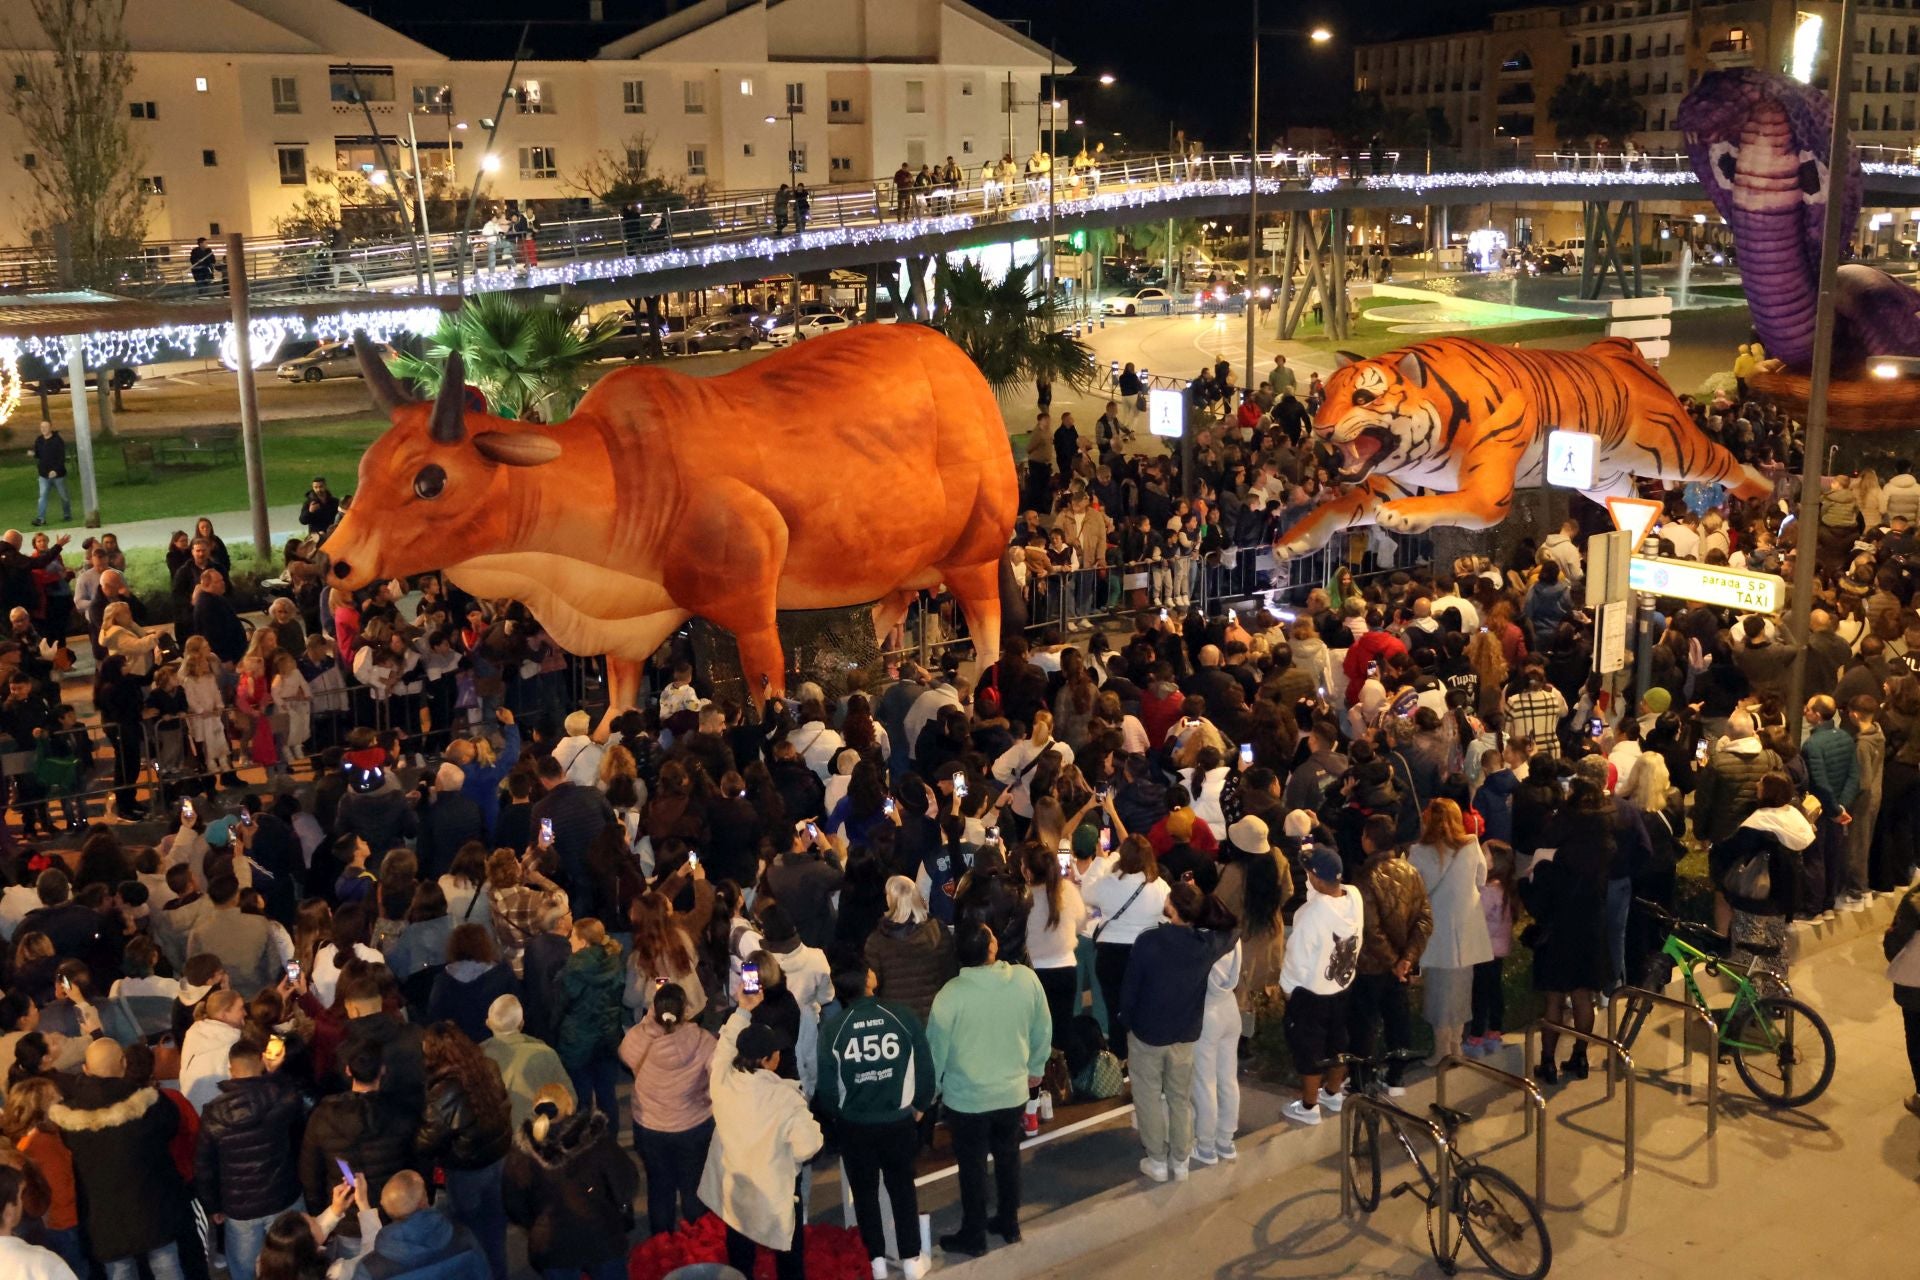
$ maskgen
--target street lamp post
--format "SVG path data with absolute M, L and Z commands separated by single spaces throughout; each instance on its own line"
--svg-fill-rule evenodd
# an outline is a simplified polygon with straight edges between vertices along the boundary
M 765 123 L 771 125 L 776 124 L 783 118 L 789 126 L 789 145 L 787 153 L 787 165 L 789 172 L 789 186 L 797 185 L 797 141 L 795 129 L 795 113 L 790 103 L 783 116 L 771 114 L 764 117 Z
M 420 222 L 421 241 L 424 247 L 424 263 L 429 292 L 438 293 L 433 257 L 423 165 L 418 144 L 415 122 L 415 112 L 410 110 L 407 115 L 417 211 Z
M 1242 393 L 1251 394 L 1255 370 L 1256 309 L 1254 305 L 1254 285 L 1258 262 L 1258 222 L 1259 216 L 1258 183 L 1260 164 L 1260 40 L 1263 35 L 1305 36 L 1312 44 L 1322 45 L 1332 41 L 1332 32 L 1324 26 L 1308 28 L 1262 28 L 1260 21 L 1260 0 L 1250 0 L 1251 105 L 1249 169 L 1249 197 L 1247 267 L 1247 283 L 1245 295 L 1245 380 Z

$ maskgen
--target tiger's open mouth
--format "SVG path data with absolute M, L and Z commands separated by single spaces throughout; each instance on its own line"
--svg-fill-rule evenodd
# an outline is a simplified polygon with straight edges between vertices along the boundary
M 1364 477 L 1381 461 L 1391 455 L 1397 443 L 1397 438 L 1388 427 L 1375 425 L 1367 428 L 1352 439 L 1337 444 L 1341 459 L 1340 478 L 1344 481 L 1354 481 Z

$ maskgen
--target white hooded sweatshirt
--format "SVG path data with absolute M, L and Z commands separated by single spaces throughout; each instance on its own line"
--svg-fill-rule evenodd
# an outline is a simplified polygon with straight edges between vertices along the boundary
M 1355 976 L 1362 939 L 1364 908 L 1359 888 L 1344 884 L 1338 897 L 1327 895 L 1310 886 L 1306 903 L 1299 909 L 1287 934 L 1280 978 L 1281 991 L 1290 994 L 1302 988 L 1316 995 L 1333 996 L 1347 989 Z

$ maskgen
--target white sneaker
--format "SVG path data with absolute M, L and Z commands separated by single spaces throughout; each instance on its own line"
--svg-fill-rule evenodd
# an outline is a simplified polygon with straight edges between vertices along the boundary
M 1860 895 L 1849 899 L 1846 910 L 1857 913 L 1869 910 L 1872 904 L 1871 898 L 1866 895 Z
M 1211 1149 L 1196 1147 L 1190 1158 L 1191 1162 L 1206 1167 L 1211 1167 L 1217 1164 L 1219 1158 Z
M 1283 1115 L 1287 1120 L 1306 1125 L 1319 1125 L 1322 1121 L 1320 1110 L 1317 1106 L 1313 1108 L 1306 1107 L 1297 1098 L 1283 1106 Z
M 1214 1153 L 1218 1159 L 1224 1162 L 1232 1162 L 1237 1160 L 1237 1150 L 1234 1144 L 1230 1141 L 1216 1146 Z
M 1341 1113 L 1344 1105 L 1344 1098 L 1338 1094 L 1330 1094 L 1326 1089 L 1322 1088 L 1319 1093 L 1318 1101 L 1320 1107 L 1329 1113 L 1337 1115 Z
M 1142 1173 L 1155 1183 L 1166 1183 L 1169 1179 L 1169 1170 L 1167 1166 L 1148 1157 L 1143 1157 L 1139 1163 L 1139 1168 Z
M 871 1259 L 871 1273 L 874 1280 L 888 1280 L 889 1271 L 888 1262 L 884 1256 Z
M 1188 1180 L 1190 1172 L 1188 1161 L 1180 1161 L 1171 1164 L 1171 1174 L 1174 1182 L 1184 1182 Z
M 1386 1092 L 1389 1097 L 1397 1098 L 1406 1096 L 1407 1090 L 1403 1085 L 1394 1084 L 1386 1086 Z
M 923 1280 L 930 1268 L 930 1260 L 925 1254 L 902 1259 L 901 1266 L 905 1280 Z

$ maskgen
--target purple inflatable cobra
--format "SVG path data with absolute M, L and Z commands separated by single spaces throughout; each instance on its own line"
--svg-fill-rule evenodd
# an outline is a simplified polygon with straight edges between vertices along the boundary
M 1683 102 L 1676 120 L 1703 188 L 1731 229 L 1754 328 L 1767 352 L 1793 370 L 1804 370 L 1811 361 L 1821 232 L 1830 184 L 1828 171 L 1831 104 L 1824 94 L 1778 73 L 1742 68 L 1705 74 Z M 1920 294 L 1873 267 L 1851 262 L 1840 267 L 1836 283 L 1835 368 L 1842 377 L 1873 355 L 1920 355 Z M 1852 229 L 1861 203 L 1861 175 L 1851 153 L 1842 191 L 1844 226 Z

